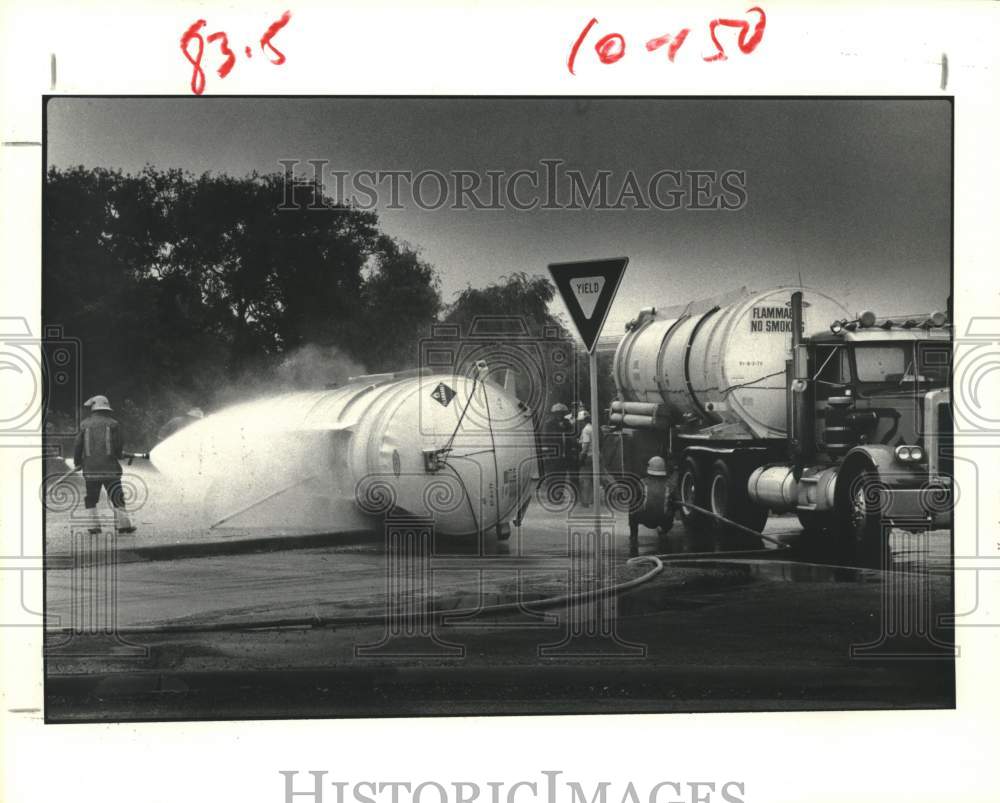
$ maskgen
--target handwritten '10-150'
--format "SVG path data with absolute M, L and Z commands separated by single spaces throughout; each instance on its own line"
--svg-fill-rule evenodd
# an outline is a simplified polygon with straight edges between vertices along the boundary
M 724 45 L 719 41 L 717 28 L 738 28 L 737 46 L 742 53 L 751 54 L 762 40 L 766 24 L 766 14 L 760 7 L 751 7 L 746 13 L 754 22 L 751 30 L 751 22 L 745 19 L 715 18 L 708 24 L 709 34 L 715 49 L 713 53 L 701 56 L 704 62 L 714 62 L 728 59 Z M 621 33 L 609 33 L 597 39 L 593 48 L 599 62 L 605 65 L 615 64 L 626 55 L 626 39 Z M 665 47 L 668 60 L 672 62 L 692 31 L 685 26 L 674 33 L 669 33 L 649 39 L 645 43 L 646 51 L 653 52 Z M 578 35 L 571 48 L 567 62 L 569 72 L 575 75 L 576 62 L 582 45 L 598 22 L 597 18 L 591 18 Z

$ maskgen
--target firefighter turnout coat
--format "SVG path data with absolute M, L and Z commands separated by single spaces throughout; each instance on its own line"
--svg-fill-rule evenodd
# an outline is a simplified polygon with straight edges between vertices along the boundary
M 103 411 L 96 411 L 83 421 L 75 443 L 74 460 L 76 466 L 81 467 L 85 477 L 98 477 L 121 476 L 122 470 L 119 461 L 123 456 L 123 447 L 119 423 L 110 414 Z

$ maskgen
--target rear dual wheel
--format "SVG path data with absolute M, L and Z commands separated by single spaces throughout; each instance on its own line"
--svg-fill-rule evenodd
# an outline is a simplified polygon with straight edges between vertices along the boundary
M 686 528 L 696 533 L 715 537 L 720 547 L 727 549 L 759 548 L 762 540 L 733 525 L 731 521 L 757 532 L 763 530 L 769 512 L 752 504 L 747 491 L 748 468 L 735 460 L 716 459 L 708 468 L 694 456 L 688 455 L 682 465 L 680 482 L 681 516 Z M 685 507 L 685 503 L 693 504 L 725 518 L 728 522 L 700 513 L 692 508 Z
M 734 524 L 759 532 L 764 528 L 768 514 L 768 510 L 757 507 L 750 499 L 747 488 L 749 471 L 720 458 L 712 464 L 709 492 L 710 509 L 717 515 L 729 520 L 729 522 L 713 519 L 710 524 L 713 532 L 720 540 L 720 545 L 725 548 L 760 548 L 763 542 L 759 537 L 752 535 Z
M 679 495 L 681 500 L 680 515 L 686 529 L 697 533 L 705 529 L 706 517 L 693 509 L 685 506 L 685 504 L 692 504 L 702 508 L 706 508 L 708 499 L 708 486 L 702 465 L 697 459 L 689 455 L 683 460 L 679 484 Z

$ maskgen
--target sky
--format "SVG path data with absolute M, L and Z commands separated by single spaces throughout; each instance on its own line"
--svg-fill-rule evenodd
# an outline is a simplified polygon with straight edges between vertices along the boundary
M 468 285 L 483 286 L 514 270 L 545 275 L 547 263 L 628 255 L 630 263 L 603 331 L 616 335 L 642 306 L 672 306 L 745 286 L 756 289 L 801 282 L 840 299 L 851 312 L 872 307 L 879 315 L 944 309 L 949 290 L 951 222 L 951 106 L 947 100 L 652 98 L 617 99 L 414 98 L 56 98 L 48 105 L 47 152 L 50 167 L 101 166 L 135 173 L 145 165 L 235 175 L 283 170 L 279 160 L 326 160 L 330 170 L 476 171 L 486 181 L 486 171 L 543 170 L 542 159 L 558 159 L 591 181 L 598 170 L 609 170 L 613 197 L 631 170 L 644 188 L 659 170 L 744 171 L 746 203 L 737 210 L 464 209 L 421 210 L 404 191 L 401 209 L 387 209 L 389 192 L 383 192 L 376 207 L 384 231 L 413 245 L 438 269 L 445 302 Z M 425 195 L 433 202 L 438 186 L 428 181 Z

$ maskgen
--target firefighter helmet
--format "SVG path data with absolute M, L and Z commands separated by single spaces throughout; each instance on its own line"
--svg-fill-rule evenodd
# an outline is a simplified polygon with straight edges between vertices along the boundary
M 659 456 L 654 456 L 648 461 L 646 474 L 650 476 L 655 476 L 662 477 L 666 476 L 666 464 L 664 459 Z
M 108 398 L 103 395 L 95 395 L 87 400 L 84 404 L 85 407 L 89 407 L 93 411 L 112 411 Z
M 556 414 L 562 413 L 563 414 L 568 413 L 569 409 L 565 404 L 561 403 L 555 403 L 551 409 L 551 413 Z

